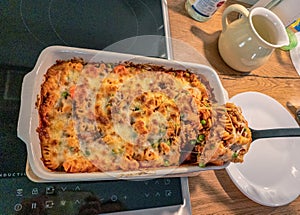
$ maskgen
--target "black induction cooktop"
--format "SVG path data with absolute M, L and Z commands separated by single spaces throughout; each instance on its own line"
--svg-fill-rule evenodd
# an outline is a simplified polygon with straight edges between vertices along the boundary
M 163 208 L 186 204 L 182 189 L 183 178 L 161 178 L 145 181 L 120 181 L 53 183 L 34 183 L 27 178 L 25 170 L 26 162 L 26 146 L 17 136 L 17 125 L 20 101 L 21 87 L 24 75 L 32 70 L 41 51 L 48 46 L 59 45 L 102 50 L 125 39 L 138 36 L 149 35 L 166 36 L 167 28 L 164 15 L 164 1 L 158 0 L 111 0 L 107 1 L 101 0 L 17 0 L 0 1 L 0 110 L 0 190 L 1 194 L 0 207 L 0 214 L 91 214 L 119 212 L 131 214 L 142 209 L 146 212 L 156 208 Z M 165 58 L 169 56 L 167 44 L 161 42 L 150 45 L 159 47 L 153 49 L 152 56 Z M 122 50 L 129 53 L 133 50 L 139 50 L 139 53 L 131 54 L 143 54 L 143 50 L 137 48 Z M 131 48 L 141 42 L 131 43 Z M 160 214 L 156 211 L 150 214 Z

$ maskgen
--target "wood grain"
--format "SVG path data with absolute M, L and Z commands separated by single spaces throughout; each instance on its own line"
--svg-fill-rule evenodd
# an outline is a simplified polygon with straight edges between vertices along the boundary
M 180 59 L 183 57 L 193 62 L 197 61 L 202 64 L 203 59 L 199 60 L 194 55 L 198 55 L 204 58 L 205 64 L 209 64 L 218 74 L 224 87 L 228 91 L 229 98 L 241 92 L 256 91 L 269 95 L 286 107 L 286 102 L 289 101 L 300 106 L 300 78 L 292 64 L 289 53 L 278 49 L 274 51 L 268 62 L 259 68 L 249 73 L 241 73 L 234 70 L 227 66 L 221 58 L 218 52 L 217 41 L 222 29 L 221 20 L 223 10 L 229 5 L 237 2 L 233 0 L 228 0 L 216 13 L 208 22 L 201 23 L 192 19 L 187 13 L 184 8 L 185 0 L 168 0 L 168 8 L 171 32 L 171 37 L 189 45 L 185 50 L 174 48 L 174 53 L 175 59 Z M 300 197 L 288 205 L 279 207 L 269 207 L 258 204 L 249 199 L 243 194 L 239 190 L 233 183 L 225 170 L 201 172 L 198 176 L 188 178 L 191 198 L 192 214 L 292 214 L 300 214 Z M 234 13 L 230 15 L 229 19 L 234 19 L 238 16 Z M 188 54 L 192 49 L 194 54 Z

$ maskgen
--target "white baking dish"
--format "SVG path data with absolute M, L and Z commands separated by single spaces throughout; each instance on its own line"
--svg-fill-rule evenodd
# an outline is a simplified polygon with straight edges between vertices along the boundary
M 39 119 L 35 104 L 37 96 L 40 92 L 40 87 L 43 81 L 43 77 L 49 67 L 56 63 L 56 60 L 67 60 L 76 57 L 83 58 L 85 61 L 117 63 L 129 60 L 136 63 L 152 63 L 158 65 L 162 65 L 167 68 L 188 69 L 196 73 L 202 74 L 206 77 L 214 91 L 214 93 L 219 104 L 224 104 L 227 99 L 226 93 L 223 88 L 216 72 L 208 66 L 191 63 L 181 62 L 140 56 L 110 52 L 59 46 L 51 46 L 42 51 L 33 70 L 24 77 L 22 86 L 21 103 L 18 125 L 18 137 L 26 143 L 28 155 L 28 161 L 29 165 L 26 169 L 27 175 L 33 180 L 38 182 L 49 181 L 72 181 L 95 180 L 135 179 L 141 179 L 161 177 L 184 176 L 191 176 L 196 175 L 202 171 L 207 170 L 223 169 L 228 165 L 218 166 L 211 166 L 203 168 L 196 166 L 182 166 L 169 168 L 167 167 L 154 170 L 122 171 L 118 171 L 106 173 L 105 172 L 83 173 L 74 173 L 54 172 L 47 169 L 41 160 L 41 153 L 38 135 L 35 129 L 38 127 Z

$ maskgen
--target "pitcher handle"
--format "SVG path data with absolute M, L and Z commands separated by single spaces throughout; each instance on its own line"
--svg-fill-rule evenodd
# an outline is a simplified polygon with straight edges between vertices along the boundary
M 235 4 L 231 5 L 225 9 L 222 15 L 222 27 L 223 31 L 227 31 L 226 30 L 229 23 L 227 17 L 229 13 L 233 12 L 237 12 L 241 14 L 245 17 L 248 17 L 249 13 L 249 11 L 243 6 L 239 4 Z

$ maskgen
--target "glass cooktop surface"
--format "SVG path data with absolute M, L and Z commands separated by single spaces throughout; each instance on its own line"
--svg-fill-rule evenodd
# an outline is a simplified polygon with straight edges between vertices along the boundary
M 166 36 L 166 29 L 164 13 L 165 1 L 155 0 L 112 0 L 108 1 L 100 0 L 96 1 L 70 0 L 61 1 L 57 0 L 12 0 L 10 1 L 0 1 L 0 98 L 0 191 L 2 197 L 0 203 L 0 214 L 92 214 L 120 212 L 127 214 L 138 214 L 141 208 L 146 213 L 148 209 L 153 214 L 159 214 L 167 207 L 171 208 L 180 205 L 186 204 L 186 200 L 183 196 L 183 184 L 187 185 L 187 181 L 182 178 L 161 178 L 144 181 L 117 181 L 54 183 L 36 183 L 29 180 L 25 174 L 26 158 L 26 146 L 17 136 L 17 125 L 23 76 L 32 70 L 41 51 L 45 48 L 52 45 L 60 45 L 101 50 L 125 39 L 137 36 L 150 35 Z M 152 52 L 147 55 L 168 58 L 167 44 L 161 42 L 152 45 Z M 143 50 L 133 48 L 138 40 L 131 40 L 130 49 L 124 49 L 123 52 L 136 52 L 130 50 L 138 50 L 138 54 L 143 55 Z M 152 210 L 159 207 L 161 210 Z

